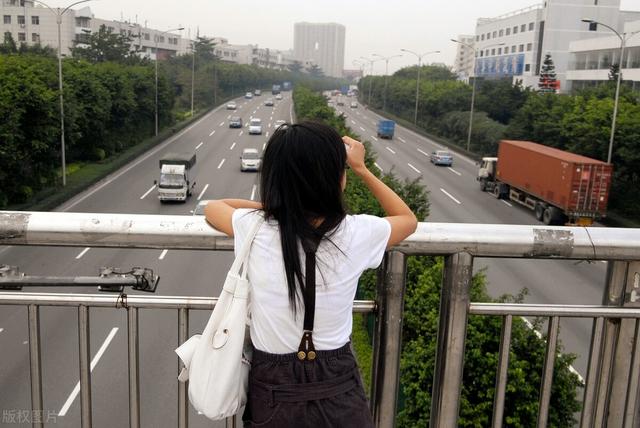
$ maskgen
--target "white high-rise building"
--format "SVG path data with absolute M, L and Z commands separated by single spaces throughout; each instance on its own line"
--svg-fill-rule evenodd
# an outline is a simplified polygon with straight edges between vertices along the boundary
M 475 35 L 459 35 L 456 40 L 463 42 L 457 44 L 456 59 L 452 70 L 458 75 L 459 80 L 469 81 L 468 80 L 472 73 L 474 58 L 474 52 L 472 48 L 475 42 Z
M 294 24 L 294 57 L 303 63 L 312 63 L 320 67 L 325 75 L 335 77 L 342 77 L 344 65 L 345 45 L 345 28 L 343 25 L 334 23 L 315 23 L 302 22 Z
M 571 89 L 566 75 L 571 61 L 570 44 L 578 40 L 611 36 L 607 28 L 582 22 L 581 19 L 588 18 L 606 23 L 621 32 L 625 22 L 640 19 L 640 12 L 620 11 L 620 0 L 548 0 L 543 3 L 492 18 L 482 18 L 477 21 L 474 45 L 476 50 L 475 73 L 472 65 L 468 72 L 473 75 L 484 78 L 510 78 L 522 81 L 525 86 L 537 87 L 540 69 L 546 54 L 550 54 L 555 66 L 561 93 Z

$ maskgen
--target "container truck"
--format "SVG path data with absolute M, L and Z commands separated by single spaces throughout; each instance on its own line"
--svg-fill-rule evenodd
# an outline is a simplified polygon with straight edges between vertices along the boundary
M 185 202 L 192 193 L 192 190 L 196 183 L 190 183 L 189 176 L 190 171 L 196 163 L 196 157 L 195 153 L 168 153 L 160 158 L 159 164 L 160 170 L 160 177 L 159 181 L 154 181 L 158 188 L 158 197 L 161 202 L 168 201 L 181 201 Z
M 527 141 L 502 140 L 499 144 L 498 157 L 484 157 L 477 177 L 481 190 L 493 193 L 499 199 L 508 199 L 533 210 L 536 218 L 548 225 L 557 224 L 588 226 L 598 219 L 606 216 L 606 211 L 612 176 L 612 165 L 598 160 Z
M 272 95 L 274 95 L 279 94 L 281 90 L 281 86 L 278 84 L 273 84 L 272 87 Z
M 377 137 L 382 138 L 392 139 L 394 135 L 395 127 L 395 122 L 391 120 L 379 120 L 377 128 Z

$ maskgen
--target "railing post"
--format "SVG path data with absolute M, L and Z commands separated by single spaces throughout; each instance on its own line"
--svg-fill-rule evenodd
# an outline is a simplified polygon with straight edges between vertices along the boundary
M 188 428 L 188 414 L 187 389 L 187 382 L 182 382 L 178 381 L 178 428 Z M 189 327 L 189 313 L 187 308 L 180 308 L 178 311 L 178 327 L 179 345 L 182 345 L 188 339 Z M 182 360 L 178 359 L 179 361 L 178 374 L 184 367 Z
M 445 257 L 445 262 L 440 303 L 440 314 L 438 326 L 438 334 L 430 416 L 430 428 L 456 428 L 458 419 L 460 396 L 462 388 L 462 382 L 465 342 L 473 264 L 473 257 L 467 253 L 458 253 Z
M 128 324 L 128 361 L 129 383 L 129 412 L 130 428 L 136 428 L 140 427 L 140 393 L 139 370 L 139 335 L 138 308 L 132 307 L 127 307 Z
M 32 415 L 43 412 L 42 385 L 41 357 L 40 338 L 40 329 L 39 306 L 31 304 L 28 307 L 29 339 L 30 367 L 31 393 L 31 403 Z M 42 419 L 33 418 L 32 427 L 43 427 L 43 423 Z
M 91 385 L 90 352 L 90 330 L 89 307 L 85 305 L 79 305 L 78 310 L 79 353 L 80 389 L 81 419 L 81 428 L 90 428 L 92 424 Z
M 406 255 L 397 251 L 390 251 L 385 256 L 380 277 L 378 283 L 378 309 L 373 347 L 374 353 L 372 368 L 372 395 L 373 417 L 375 426 L 379 428 L 391 428 L 395 426 L 396 412 L 399 384 L 399 372 L 402 335 L 402 324 L 406 283 Z
M 594 408 L 595 415 L 591 422 L 591 426 L 597 427 L 604 426 L 624 426 L 629 389 L 636 388 L 629 378 L 633 371 L 632 363 L 638 356 L 634 354 L 635 320 L 627 319 L 608 319 L 605 323 L 600 353 L 600 375 L 594 392 L 596 401 Z M 640 262 L 613 261 L 609 263 L 607 274 L 607 282 L 603 301 L 603 305 L 619 307 L 636 306 L 639 304 L 630 302 L 630 294 L 635 288 L 636 293 L 640 292 Z M 637 409 L 635 409 L 635 416 L 631 416 L 632 421 L 625 421 L 632 426 L 637 426 L 640 422 Z

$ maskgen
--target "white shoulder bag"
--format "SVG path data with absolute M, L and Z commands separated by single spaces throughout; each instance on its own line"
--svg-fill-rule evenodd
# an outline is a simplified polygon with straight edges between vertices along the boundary
M 249 317 L 248 299 L 250 290 L 247 275 L 247 264 L 251 246 L 256 233 L 263 221 L 261 216 L 252 225 L 226 277 L 223 289 L 202 334 L 193 336 L 175 350 L 185 366 L 178 378 L 182 382 L 189 380 L 188 389 L 189 400 L 195 409 L 210 419 L 219 420 L 234 415 L 246 404 L 250 361 L 250 340 L 245 341 Z

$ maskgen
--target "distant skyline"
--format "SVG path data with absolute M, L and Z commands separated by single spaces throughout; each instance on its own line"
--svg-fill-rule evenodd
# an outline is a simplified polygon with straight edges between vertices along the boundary
M 100 0 L 78 5 L 73 9 L 89 6 L 96 17 L 104 19 L 127 20 L 158 29 L 185 27 L 182 36 L 187 37 L 189 28 L 193 37 L 198 27 L 201 35 L 212 37 L 224 37 L 234 44 L 257 44 L 261 47 L 285 50 L 293 48 L 293 30 L 295 22 L 334 22 L 346 26 L 346 48 L 344 68 L 349 69 L 359 68 L 352 63 L 362 56 L 370 57 L 374 53 L 386 56 L 402 54 L 401 49 L 407 49 L 421 53 L 438 50 L 442 53 L 426 57 L 425 61 L 453 64 L 456 47 L 450 40 L 460 34 L 474 34 L 477 18 L 495 16 L 540 3 L 529 0 L 407 0 L 400 2 L 326 0 L 322 2 L 302 2 L 290 0 L 255 1 L 241 0 L 189 0 L 178 3 L 159 0 Z M 403 53 L 403 57 L 390 60 L 389 72 L 417 63 L 414 55 Z M 626 10 L 640 10 L 640 0 L 621 0 L 621 9 Z M 52 7 L 66 7 L 73 0 L 44 0 Z M 374 74 L 384 73 L 384 61 L 378 61 L 374 67 Z

